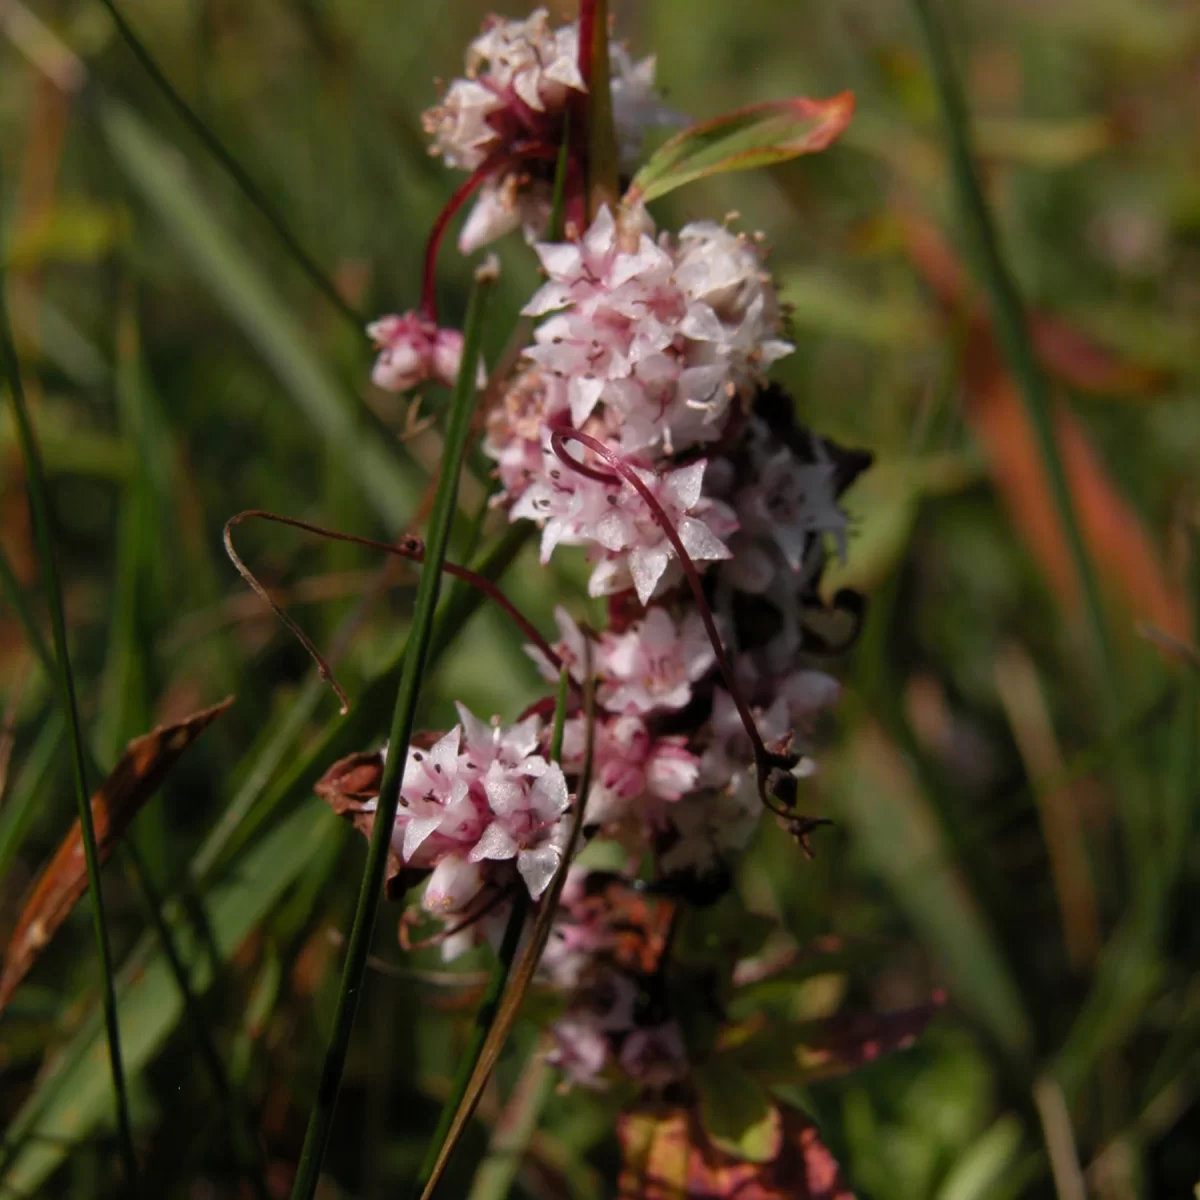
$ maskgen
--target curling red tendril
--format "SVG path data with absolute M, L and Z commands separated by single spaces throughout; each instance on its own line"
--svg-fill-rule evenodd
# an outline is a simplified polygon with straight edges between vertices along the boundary
M 599 439 L 575 429 L 558 429 L 551 433 L 551 445 L 555 454 L 568 468 L 597 481 L 607 483 L 627 483 L 637 491 L 675 550 L 694 597 L 720 671 L 754 750 L 759 795 L 764 804 L 776 814 L 790 819 L 795 814 L 777 806 L 766 791 L 769 772 L 777 767 L 789 771 L 795 760 L 768 750 L 759 733 L 752 714 L 734 674 L 715 624 L 715 620 L 705 595 L 699 573 L 685 548 L 674 524 L 649 487 L 623 458 Z M 613 468 L 612 475 L 582 463 L 566 450 L 565 444 L 570 439 L 585 446 Z
M 557 160 L 558 147 L 544 141 L 536 140 L 517 144 L 510 152 L 491 156 L 475 170 L 454 192 L 435 220 L 426 243 L 422 281 L 421 316 L 433 324 L 437 324 L 436 275 L 436 264 L 442 241 L 451 220 L 476 191 L 492 176 L 528 160 Z
M 345 692 L 336 681 L 327 662 L 301 628 L 273 599 L 243 562 L 232 545 L 232 528 L 247 519 L 256 518 L 299 529 L 328 539 L 356 544 L 422 564 L 425 560 L 425 547 L 421 539 L 413 535 L 405 535 L 396 543 L 388 543 L 328 529 L 305 521 L 276 514 L 266 510 L 252 509 L 238 513 L 227 521 L 224 530 L 224 544 L 229 557 L 246 582 L 302 644 L 316 663 L 321 677 L 330 683 L 340 700 L 343 714 L 350 707 Z M 469 568 L 445 561 L 441 570 L 473 587 L 499 606 L 557 670 L 562 671 L 562 659 L 532 623 L 492 581 Z M 578 692 L 580 686 L 572 679 L 571 684 Z

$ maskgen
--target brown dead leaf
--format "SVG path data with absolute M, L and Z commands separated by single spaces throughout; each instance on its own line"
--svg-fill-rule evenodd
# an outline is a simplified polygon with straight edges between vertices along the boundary
M 90 799 L 100 861 L 105 862 L 135 816 L 152 796 L 184 752 L 213 721 L 233 704 L 232 696 L 217 705 L 194 714 L 181 721 L 159 727 L 129 743 L 114 769 Z M 0 973 L 0 1012 L 6 1007 L 17 987 L 87 889 L 88 883 L 80 823 L 77 819 L 52 859 L 35 882 L 9 943 Z
M 618 1129 L 623 1159 L 618 1192 L 619 1200 L 779 1200 L 855 1200 L 842 1178 L 837 1162 L 822 1143 L 814 1125 L 797 1110 L 782 1109 L 782 1142 L 779 1154 L 767 1163 L 749 1163 L 720 1152 L 705 1137 L 697 1113 L 687 1109 L 640 1107 L 620 1115 Z
M 374 803 L 378 796 L 384 768 L 384 755 L 382 751 L 353 753 L 332 765 L 314 786 L 314 791 L 332 807 L 335 813 L 348 819 L 357 831 L 363 834 L 369 843 L 374 825 Z M 429 872 L 425 870 L 406 867 L 398 853 L 389 846 L 385 883 L 385 894 L 389 900 L 399 900 Z M 417 735 L 411 740 L 414 746 L 421 744 L 423 735 Z

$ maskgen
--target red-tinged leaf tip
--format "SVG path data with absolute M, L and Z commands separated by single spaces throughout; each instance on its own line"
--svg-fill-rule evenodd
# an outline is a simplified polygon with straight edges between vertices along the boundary
M 856 96 L 848 90 L 826 100 L 815 100 L 805 97 L 796 97 L 792 103 L 798 112 L 819 122 L 805 140 L 805 148 L 810 151 L 823 150 L 833 143 L 845 130 L 853 116 L 856 108 Z
M 625 197 L 626 205 L 653 200 L 687 183 L 713 175 L 774 165 L 798 156 L 823 151 L 839 137 L 853 116 L 855 105 L 854 93 L 847 91 L 826 99 L 799 97 L 751 105 L 693 125 L 668 140 L 639 171 Z

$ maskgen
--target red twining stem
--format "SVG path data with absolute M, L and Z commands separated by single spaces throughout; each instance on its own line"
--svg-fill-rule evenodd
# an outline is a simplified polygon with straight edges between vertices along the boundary
M 674 548 L 693 594 L 723 678 L 754 749 L 760 797 L 773 811 L 780 812 L 770 801 L 766 793 L 767 773 L 772 766 L 792 765 L 786 757 L 768 751 L 759 733 L 749 706 L 737 681 L 715 624 L 715 620 L 705 595 L 699 573 L 685 548 L 674 524 L 649 487 L 623 458 L 599 439 L 575 429 L 559 429 L 551 433 L 552 449 L 562 462 L 571 469 L 600 482 L 626 482 L 637 491 Z M 609 475 L 580 462 L 564 448 L 568 440 L 578 441 L 611 466 L 615 474 Z
M 325 661 L 307 637 L 296 624 L 275 602 L 244 565 L 232 547 L 232 527 L 247 519 L 257 518 L 306 531 L 328 539 L 352 543 L 421 563 L 425 561 L 425 547 L 420 538 L 406 534 L 398 543 L 388 543 L 328 529 L 311 523 L 262 510 L 252 509 L 237 514 L 226 523 L 224 538 L 227 551 L 235 565 L 251 587 L 301 641 L 317 663 L 322 676 L 334 687 L 343 703 L 343 712 L 348 706 L 344 692 L 337 684 Z M 443 571 L 475 588 L 505 611 L 523 633 L 541 652 L 556 670 L 562 671 L 562 659 L 532 623 L 492 581 L 468 568 L 445 561 L 442 566 Z M 572 679 L 572 685 L 578 689 L 578 684 Z
M 435 220 L 427 240 L 424 259 L 420 313 L 423 318 L 433 324 L 437 324 L 436 278 L 436 264 L 441 245 L 450 222 L 471 196 L 490 178 L 526 160 L 555 160 L 558 154 L 558 147 L 539 141 L 517 143 L 509 152 L 489 156 L 454 192 Z

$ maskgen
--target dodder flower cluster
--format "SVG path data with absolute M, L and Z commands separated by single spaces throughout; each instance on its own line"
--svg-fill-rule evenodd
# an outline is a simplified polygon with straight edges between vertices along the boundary
M 824 609 L 817 590 L 830 543 L 844 551 L 847 521 L 838 497 L 868 461 L 796 425 L 791 398 L 766 381 L 771 365 L 792 351 L 759 241 L 708 221 L 658 233 L 643 207 L 604 208 L 569 240 L 534 245 L 546 280 L 522 311 L 540 322 L 488 420 L 485 451 L 496 463 L 497 506 L 540 527 L 543 564 L 562 546 L 583 547 L 592 562 L 589 593 L 608 598 L 608 629 L 590 636 L 560 608 L 554 661 L 537 646 L 529 649 L 550 682 L 564 663 L 581 686 L 588 661 L 597 686 L 590 793 L 576 798 L 589 729 L 577 708 L 566 721 L 561 765 L 549 761 L 544 702 L 515 726 L 485 725 L 460 705 L 460 725 L 409 750 L 392 841 L 395 892 L 426 877 L 423 911 L 443 922 L 447 954 L 498 931 L 517 887 L 538 901 L 563 862 L 574 804 L 584 803 L 584 836 L 613 842 L 626 865 L 616 876 L 571 869 L 542 971 L 567 997 L 554 1057 L 570 1080 L 594 1084 L 612 1069 L 656 1085 L 686 1072 L 686 1050 L 661 981 L 668 936 L 635 892 L 638 885 L 701 904 L 727 886 L 730 862 L 755 833 L 764 804 L 789 817 L 818 716 L 838 699 L 838 684 L 814 665 L 813 654 L 837 649 L 830 618 L 856 619 L 854 604 Z M 548 222 L 551 173 L 568 117 L 587 96 L 576 26 L 553 29 L 542 9 L 524 22 L 492 21 L 469 50 L 467 78 L 455 81 L 425 119 L 436 152 L 482 188 L 459 243 L 467 251 L 521 225 L 536 240 Z M 381 349 L 375 382 L 402 391 L 430 378 L 448 384 L 457 373 L 462 338 L 435 323 L 427 278 L 422 315 L 385 317 L 370 328 Z M 614 107 L 622 149 L 634 153 L 645 125 L 668 118 L 653 89 L 653 59 L 637 62 L 611 44 Z M 363 828 L 370 828 L 383 753 L 338 763 L 318 789 Z M 630 948 L 620 917 L 638 903 L 646 937 Z

